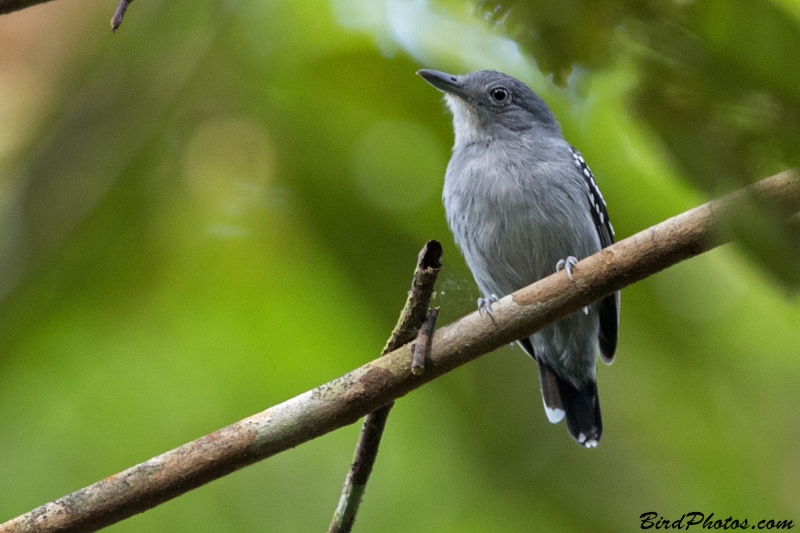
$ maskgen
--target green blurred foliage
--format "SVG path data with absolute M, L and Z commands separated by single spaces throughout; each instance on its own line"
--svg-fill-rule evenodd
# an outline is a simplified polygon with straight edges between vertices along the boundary
M 4 115 L 23 108 L 0 126 L 0 458 L 0 521 L 14 516 L 316 386 L 377 356 L 400 311 L 420 246 L 431 237 L 445 243 L 444 267 L 437 297 L 441 325 L 471 310 L 478 294 L 446 228 L 439 194 L 453 134 L 440 96 L 412 73 L 423 66 L 457 72 L 491 67 L 523 78 L 552 104 L 568 139 L 582 150 L 600 182 L 619 236 L 623 238 L 709 198 L 797 163 L 799 70 L 791 67 L 800 39 L 800 4 L 791 1 L 685 2 L 439 2 L 176 0 L 134 3 L 116 36 L 106 30 L 113 6 L 58 1 L 0 18 L 7 29 L 25 19 L 30 47 L 0 29 Z M 549 425 L 542 412 L 535 367 L 519 350 L 501 349 L 397 401 L 356 528 L 360 531 L 621 531 L 639 528 L 638 515 L 651 510 L 673 519 L 697 510 L 720 517 L 800 519 L 800 389 L 800 308 L 792 288 L 797 281 L 797 235 L 756 207 L 731 224 L 744 241 L 679 265 L 623 291 L 619 356 L 613 367 L 598 370 L 606 430 L 601 447 L 588 452 L 571 442 L 563 427 Z M 322 531 L 330 520 L 359 431 L 355 425 L 291 450 L 109 528 L 113 531 Z M 18 70 L 41 64 L 34 92 L 20 90 Z M 57 19 L 67 37 L 45 49 Z M 60 58 L 48 64 L 38 46 Z
M 784 7 L 768 1 L 735 0 L 730 2 L 708 2 L 661 0 L 615 1 L 481 0 L 478 4 L 486 18 L 507 29 L 536 60 L 542 71 L 564 86 L 575 69 L 594 71 L 619 69 L 621 63 L 628 63 L 637 80 L 627 95 L 629 112 L 645 126 L 656 133 L 689 179 L 713 196 L 800 163 L 800 69 L 790 68 L 800 47 L 800 27 L 797 23 L 797 2 L 786 2 Z M 796 252 L 800 243 L 800 232 L 779 220 L 768 219 L 769 210 L 754 204 L 753 217 L 742 215 L 730 223 L 749 252 L 789 287 L 796 288 L 800 282 L 800 264 Z M 761 226 L 757 236 L 748 229 L 756 223 Z

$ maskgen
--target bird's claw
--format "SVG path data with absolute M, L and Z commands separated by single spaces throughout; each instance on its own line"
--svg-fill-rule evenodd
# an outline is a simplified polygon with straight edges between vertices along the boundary
M 494 294 L 490 294 L 488 298 L 478 298 L 477 302 L 479 313 L 482 314 L 485 310 L 490 317 L 490 318 L 494 319 L 492 310 L 491 305 L 497 302 L 500 299 Z
M 573 281 L 573 270 L 575 266 L 578 262 L 577 258 L 573 256 L 569 256 L 565 259 L 561 259 L 557 262 L 556 267 L 556 273 L 562 270 L 566 270 L 569 279 Z

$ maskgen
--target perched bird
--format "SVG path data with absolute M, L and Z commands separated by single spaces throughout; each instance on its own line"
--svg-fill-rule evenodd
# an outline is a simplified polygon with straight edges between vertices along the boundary
M 448 224 L 484 297 L 478 300 L 479 308 L 491 312 L 492 302 L 563 268 L 571 280 L 576 262 L 615 242 L 604 200 L 582 155 L 564 139 L 559 124 L 547 104 L 525 84 L 510 76 L 494 71 L 478 71 L 459 76 L 431 70 L 420 70 L 418 74 L 443 93 L 453 116 L 455 139 L 451 158 L 446 171 L 443 198 Z M 615 293 L 518 342 L 538 363 L 542 395 L 547 417 L 554 424 L 566 418 L 568 432 L 579 444 L 595 448 L 603 433 L 596 379 L 596 354 L 608 365 L 613 361 L 617 344 L 619 312 L 619 293 Z

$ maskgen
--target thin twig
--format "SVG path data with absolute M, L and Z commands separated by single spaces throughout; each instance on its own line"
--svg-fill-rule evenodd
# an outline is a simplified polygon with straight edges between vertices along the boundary
M 118 5 L 111 20 L 111 24 L 112 32 L 115 33 L 120 26 L 122 22 L 126 12 L 130 4 L 134 0 L 120 0 Z
M 362 427 L 351 468 L 346 478 L 340 498 L 327 533 L 349 533 L 352 529 L 365 489 L 375 461 L 386 422 L 394 402 L 392 402 L 383 406 L 366 416 Z
M 787 217 L 800 210 L 800 172 L 787 171 L 698 207 L 631 236 L 578 263 L 572 283 L 564 275 L 553 275 L 503 298 L 493 305 L 495 324 L 476 311 L 436 331 L 424 374 L 416 376 L 411 372 L 408 347 L 402 347 L 343 376 L 275 406 L 40 507 L 0 525 L 0 533 L 43 532 L 92 532 L 151 508 L 234 471 L 352 423 L 401 396 L 486 353 L 530 335 L 601 298 L 686 259 L 693 257 L 732 240 L 732 233 L 723 231 L 729 218 L 754 199 Z
M 415 376 L 423 373 L 425 369 L 425 362 L 430 352 L 431 344 L 433 333 L 440 309 L 438 306 L 429 311 L 428 316 L 420 329 L 418 336 L 413 346 L 412 372 Z
M 414 340 L 420 327 L 426 318 L 436 279 L 441 266 L 440 260 L 443 250 L 441 244 L 435 240 L 429 240 L 420 252 L 418 258 L 417 266 L 413 277 L 411 289 L 399 319 L 390 337 L 382 351 L 382 356 Z
M 341 495 L 327 533 L 349 533 L 354 523 L 357 512 L 376 458 L 388 415 L 394 403 L 390 402 L 365 417 L 351 468 L 346 478 Z M 437 276 L 441 266 L 440 260 L 443 250 L 439 241 L 432 240 L 427 242 L 420 252 L 412 281 L 412 286 L 397 323 L 381 354 L 385 355 L 415 338 L 425 320 Z

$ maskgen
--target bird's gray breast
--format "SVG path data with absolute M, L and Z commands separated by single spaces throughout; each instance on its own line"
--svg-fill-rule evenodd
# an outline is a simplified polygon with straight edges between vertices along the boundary
M 458 147 L 454 152 L 446 173 L 443 197 L 449 224 L 482 293 L 503 296 L 554 272 L 557 261 L 570 255 L 581 259 L 599 250 L 600 242 L 588 209 L 585 186 L 573 163 L 568 145 L 560 140 L 553 146 L 539 146 L 526 144 L 523 140 L 494 141 Z

